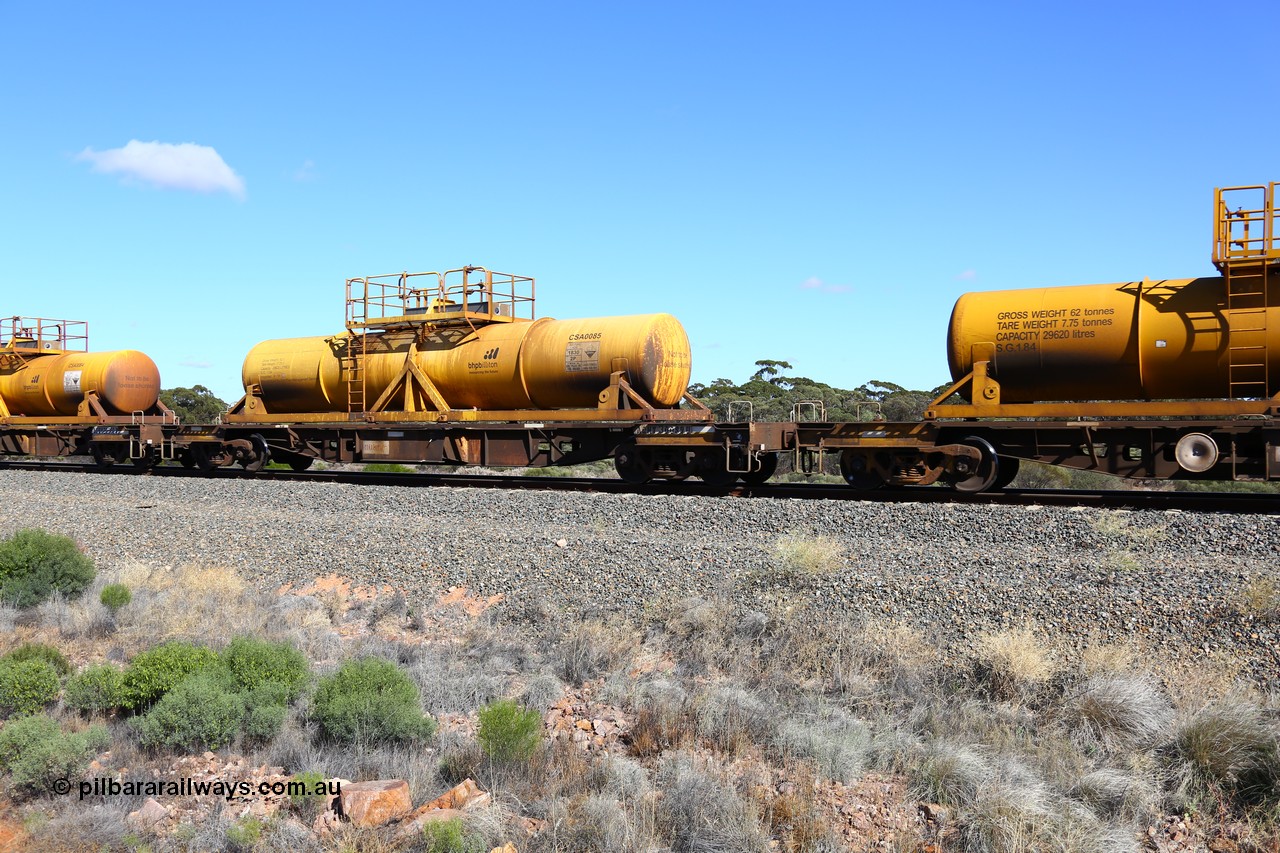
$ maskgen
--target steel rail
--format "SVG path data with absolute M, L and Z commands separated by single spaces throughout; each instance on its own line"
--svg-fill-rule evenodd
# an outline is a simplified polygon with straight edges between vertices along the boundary
M 658 481 L 637 485 L 614 479 L 500 475 L 477 475 L 340 471 L 327 470 L 298 472 L 275 470 L 252 472 L 237 468 L 222 468 L 209 473 L 172 466 L 141 469 L 126 465 L 108 467 L 72 462 L 0 461 L 0 469 L 145 476 L 245 479 L 406 487 L 486 488 L 631 494 L 846 501 L 954 503 L 981 506 L 1081 506 L 1259 514 L 1280 514 L 1280 493 L 1198 492 L 1125 489 L 1107 490 L 1021 489 L 966 495 L 941 487 L 910 487 L 861 491 L 842 485 L 792 483 L 716 486 L 696 481 Z

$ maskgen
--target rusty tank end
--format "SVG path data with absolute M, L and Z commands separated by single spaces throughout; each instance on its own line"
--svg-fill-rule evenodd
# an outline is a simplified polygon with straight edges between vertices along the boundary
M 562 320 L 545 318 L 479 326 L 456 341 L 440 340 L 419 343 L 415 361 L 452 407 L 484 410 L 594 408 L 613 371 L 624 371 L 635 391 L 659 408 L 677 407 L 687 389 L 691 371 L 691 347 L 680 321 L 667 313 L 629 316 Z M 274 340 L 259 343 L 247 354 L 241 376 L 246 388 L 257 385 L 268 411 L 310 413 L 344 410 L 346 385 L 341 357 L 346 335 Z M 382 334 L 363 359 L 366 400 L 376 399 L 401 372 L 413 335 L 393 332 Z

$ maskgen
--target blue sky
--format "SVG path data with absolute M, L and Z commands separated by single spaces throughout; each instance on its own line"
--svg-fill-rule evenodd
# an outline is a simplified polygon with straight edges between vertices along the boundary
M 796 374 L 848 388 L 875 378 L 926 389 L 947 380 L 944 341 L 951 304 L 965 291 L 1209 274 L 1212 188 L 1280 179 L 1273 48 L 1280 7 L 1262 2 L 1228 15 L 1209 3 L 845 3 L 387 4 L 29 4 L 0 1 L 0 199 L 0 312 L 89 320 L 94 349 L 141 348 L 158 361 L 165 386 L 205 384 L 229 401 L 238 396 L 242 355 L 262 338 L 331 333 L 341 328 L 345 277 L 476 264 L 537 277 L 540 315 L 566 317 L 670 311 L 684 322 L 694 347 L 694 380 L 746 379 L 758 358 L 791 360 Z M 186 152 L 186 162 L 166 168 L 163 156 Z

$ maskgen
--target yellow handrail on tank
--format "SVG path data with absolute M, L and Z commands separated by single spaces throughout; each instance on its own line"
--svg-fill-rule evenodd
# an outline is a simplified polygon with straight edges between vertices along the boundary
M 0 349 L 28 355 L 40 353 L 88 352 L 88 323 L 83 321 L 29 317 L 13 316 L 0 319 Z
M 502 323 L 535 319 L 535 280 L 530 277 L 492 271 L 482 267 L 468 266 L 443 272 L 395 273 L 348 279 L 346 283 L 346 325 L 348 329 L 388 329 L 421 326 L 480 325 L 491 323 Z
M 1213 262 L 1221 272 L 1228 265 L 1240 263 L 1268 263 L 1280 260 L 1280 247 L 1276 241 L 1280 213 L 1276 206 L 1276 189 L 1280 182 L 1259 185 L 1221 188 L 1215 189 L 1215 216 Z

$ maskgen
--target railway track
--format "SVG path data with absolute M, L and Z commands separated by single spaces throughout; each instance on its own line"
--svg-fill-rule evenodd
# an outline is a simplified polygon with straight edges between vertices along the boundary
M 19 461 L 0 463 L 0 470 L 49 471 L 100 475 L 248 479 L 409 487 L 483 488 L 751 498 L 757 499 L 852 500 L 883 502 L 967 503 L 981 505 L 1031 505 L 1170 510 L 1259 514 L 1280 514 L 1280 494 L 1183 492 L 1140 490 L 1078 490 L 1018 489 L 964 496 L 945 488 L 923 487 L 858 491 L 842 485 L 792 483 L 768 483 L 760 485 L 713 486 L 697 481 L 657 481 L 637 486 L 617 479 L 528 476 L 361 472 L 327 470 L 299 472 L 276 470 L 252 472 L 237 468 L 220 469 L 210 474 L 174 466 L 141 469 L 128 466 L 101 468 L 92 463 Z

